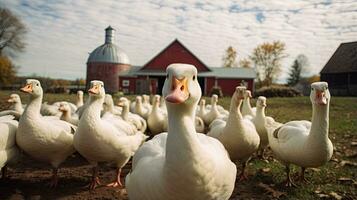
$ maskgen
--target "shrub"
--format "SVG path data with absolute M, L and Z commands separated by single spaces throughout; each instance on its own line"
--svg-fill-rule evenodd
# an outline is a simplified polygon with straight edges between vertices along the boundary
M 291 97 L 302 96 L 302 93 L 293 88 L 285 86 L 271 86 L 269 87 L 263 87 L 259 89 L 255 92 L 255 96 L 276 97 Z

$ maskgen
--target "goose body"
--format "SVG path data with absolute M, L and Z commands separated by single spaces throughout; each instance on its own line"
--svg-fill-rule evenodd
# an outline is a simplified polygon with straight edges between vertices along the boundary
M 268 130 L 269 142 L 271 148 L 275 156 L 287 166 L 287 185 L 289 186 L 293 184 L 289 173 L 289 164 L 294 164 L 302 168 L 302 172 L 300 178 L 304 180 L 304 174 L 305 168 L 322 166 L 331 159 L 333 152 L 333 147 L 332 143 L 328 137 L 329 119 L 329 104 L 331 96 L 328 90 L 328 86 L 326 82 L 316 82 L 311 85 L 312 90 L 310 95 L 310 99 L 312 103 L 312 121 L 310 122 L 305 120 L 288 122 L 284 124 L 277 124 L 275 127 Z
M 143 106 L 142 98 L 141 96 L 137 96 L 136 98 L 134 112 L 135 113 L 141 116 L 142 117 L 147 120 L 148 117 L 151 111 L 148 106 Z
M 21 88 L 22 91 L 30 94 L 30 101 L 20 119 L 16 137 L 16 141 L 19 147 L 29 155 L 37 160 L 51 164 L 54 170 L 51 185 L 55 187 L 57 184 L 57 170 L 60 164 L 70 155 L 75 151 L 73 144 L 73 134 L 76 127 L 67 122 L 58 119 L 54 117 L 45 117 L 40 114 L 43 92 L 39 81 L 32 79 L 28 79 L 25 87 Z
M 230 107 L 230 113 L 228 117 L 227 121 L 217 119 L 210 124 L 208 135 L 217 138 L 224 145 L 233 161 L 242 161 L 243 168 L 240 179 L 246 178 L 244 171 L 247 162 L 253 153 L 257 150 L 259 146 L 260 140 L 259 136 L 253 124 L 250 120 L 243 118 L 240 109 L 245 89 L 245 87 L 237 87 L 232 97 Z
M 207 115 L 204 115 L 202 119 L 203 119 L 206 125 L 209 126 L 215 119 L 224 117 L 224 113 L 223 115 L 219 110 L 217 106 L 218 98 L 218 96 L 216 95 L 212 95 L 210 111 L 205 114 Z
M 5 169 L 7 165 L 15 162 L 19 158 L 20 152 L 16 145 L 16 133 L 18 126 L 18 122 L 12 118 L 14 118 L 15 117 L 9 115 L 8 116 L 4 116 L 0 117 L 0 168 L 4 175 L 5 175 L 6 169 Z
M 79 122 L 77 131 L 74 137 L 74 145 L 78 152 L 88 160 L 88 162 L 95 166 L 91 183 L 89 188 L 94 189 L 99 182 L 97 171 L 97 166 L 98 162 L 114 162 L 117 168 L 117 176 L 114 182 L 109 186 L 122 186 L 120 179 L 120 175 L 121 169 L 127 162 L 146 138 L 146 137 L 143 133 L 139 132 L 129 136 L 114 124 L 107 120 L 101 118 L 100 114 L 105 94 L 103 81 L 92 81 L 91 84 L 90 95 L 87 106 Z
M 163 95 L 166 100 L 169 124 L 168 125 L 168 132 L 156 135 L 153 139 L 143 144 L 134 156 L 132 170 L 126 177 L 126 183 L 129 199 L 134 200 L 187 200 L 191 199 L 200 200 L 224 200 L 230 197 L 234 188 L 236 173 L 236 167 L 230 160 L 228 155 L 222 144 L 218 140 L 196 132 L 194 123 L 196 107 L 201 95 L 201 91 L 197 79 L 197 69 L 191 65 L 179 64 L 172 64 L 167 69 L 168 77 L 165 82 L 163 90 Z

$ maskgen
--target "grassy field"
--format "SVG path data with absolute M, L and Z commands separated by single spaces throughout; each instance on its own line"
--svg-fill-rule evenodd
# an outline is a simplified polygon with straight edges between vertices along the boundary
M 334 145 L 334 154 L 332 159 L 324 166 L 317 169 L 307 169 L 307 177 L 311 183 L 298 184 L 297 188 L 286 188 L 282 183 L 285 179 L 285 173 L 283 165 L 274 159 L 270 151 L 267 152 L 269 157 L 267 162 L 252 158 L 248 168 L 249 180 L 244 182 L 236 182 L 236 188 L 231 199 L 314 199 L 318 198 L 337 199 L 357 199 L 357 98 L 343 97 L 332 97 L 330 111 L 330 129 L 329 136 Z M 285 122 L 292 120 L 311 120 L 311 103 L 308 97 L 298 97 L 296 98 L 269 98 L 267 101 L 267 115 L 274 117 L 276 121 Z M 46 94 L 44 100 L 50 103 L 61 100 L 74 101 L 75 95 Z M 4 102 L 11 92 L 0 92 L 0 110 L 6 109 L 9 105 Z M 223 98 L 218 102 L 226 108 L 229 108 L 230 98 Z M 293 167 L 293 176 L 296 180 L 300 168 Z M 21 94 L 24 104 L 28 98 Z M 134 95 L 129 97 L 133 99 Z

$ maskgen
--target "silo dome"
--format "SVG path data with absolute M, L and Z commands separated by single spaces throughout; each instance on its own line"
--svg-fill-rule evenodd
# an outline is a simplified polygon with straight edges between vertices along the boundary
M 102 45 L 98 47 L 92 52 L 90 54 L 87 63 L 100 62 L 107 63 L 130 64 L 129 59 L 126 53 L 114 43 L 114 35 L 115 29 L 114 29 L 110 26 L 105 29 L 105 43 Z

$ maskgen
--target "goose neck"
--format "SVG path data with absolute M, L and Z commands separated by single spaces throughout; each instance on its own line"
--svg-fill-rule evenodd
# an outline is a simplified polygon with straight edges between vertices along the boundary
M 89 102 L 89 104 L 85 111 L 84 115 L 88 117 L 92 117 L 96 119 L 100 119 L 101 109 L 103 105 L 104 101 L 104 98 L 96 98 L 90 97 Z
M 127 120 L 128 119 L 129 111 L 129 106 L 128 105 L 124 105 L 122 108 L 122 112 L 121 115 L 124 120 Z
M 250 99 L 248 96 L 247 98 L 244 98 L 243 102 L 244 100 L 244 105 L 249 108 L 251 109 Z
M 310 134 L 309 136 L 312 138 L 328 138 L 329 120 L 329 104 L 322 106 L 313 104 L 313 108 L 312 119 Z
M 41 106 L 42 102 L 42 95 L 36 97 L 34 96 L 30 96 L 30 100 L 28 105 L 26 107 L 25 111 L 26 115 L 35 117 L 33 116 L 39 117 L 40 115 Z
M 196 131 L 195 130 L 195 116 L 194 109 L 190 108 L 186 105 L 182 105 L 176 106 L 167 105 L 168 113 L 168 133 L 166 149 L 166 160 L 170 163 L 176 163 L 185 160 L 190 159 L 194 159 L 194 155 L 199 151 L 199 144 Z

